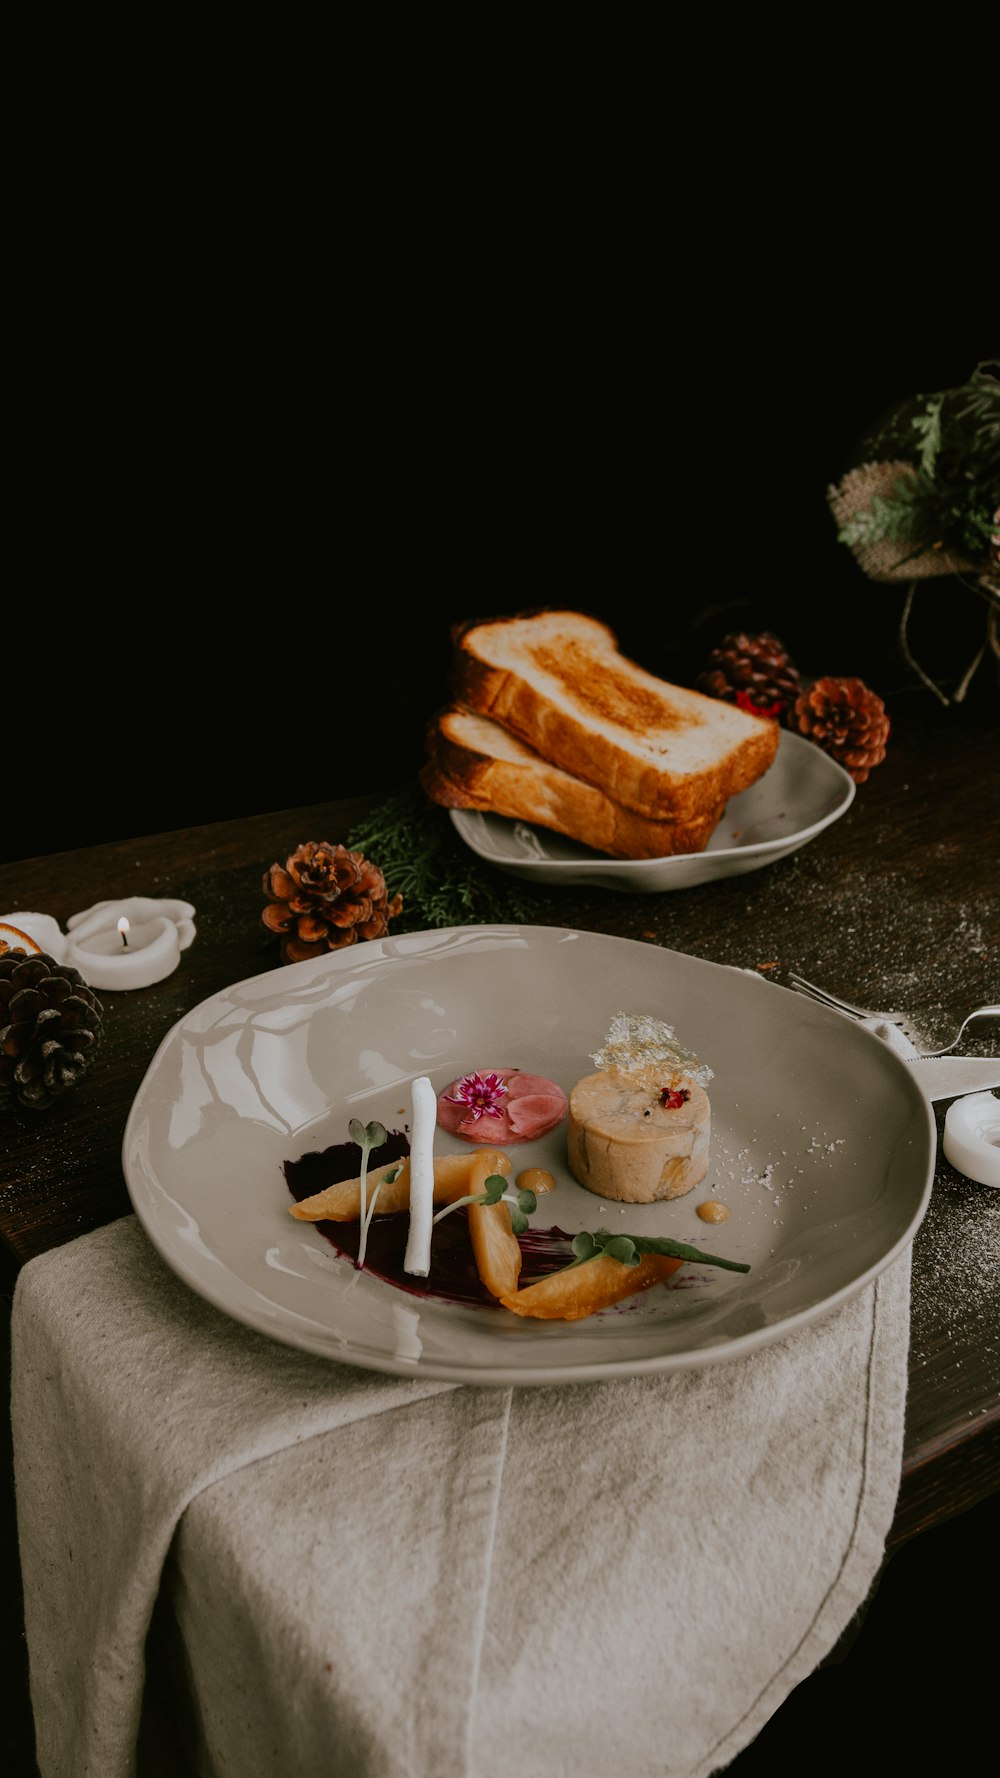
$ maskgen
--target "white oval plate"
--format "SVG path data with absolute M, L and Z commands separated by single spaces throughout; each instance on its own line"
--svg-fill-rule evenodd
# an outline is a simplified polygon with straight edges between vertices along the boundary
M 462 841 L 484 861 L 512 875 L 539 882 L 565 885 L 590 884 L 632 893 L 680 889 L 758 869 L 803 846 L 846 812 L 857 790 L 848 772 L 813 742 L 783 730 L 774 762 L 757 783 L 731 799 L 704 852 L 647 860 L 616 860 L 546 829 L 482 811 L 451 810 L 451 820 Z
M 366 1369 L 475 1384 L 550 1384 L 670 1370 L 740 1357 L 823 1316 L 870 1281 L 912 1240 L 931 1195 L 936 1136 L 932 1110 L 896 1052 L 857 1023 L 754 974 L 631 940 L 558 927 L 484 926 L 428 931 L 375 941 L 248 979 L 206 1000 L 182 1018 L 160 1044 L 131 1107 L 123 1142 L 123 1167 L 134 1210 L 163 1259 L 196 1293 L 233 1318 L 282 1342 Z M 552 1077 L 567 1090 L 585 1072 L 618 1011 L 656 1015 L 713 1069 L 711 1169 L 703 1184 L 671 1203 L 626 1208 L 606 1203 L 573 1182 L 565 1162 L 565 1124 L 539 1141 L 510 1148 L 514 1166 L 547 1166 L 558 1181 L 532 1220 L 538 1226 L 664 1235 L 752 1266 L 747 1274 L 687 1264 L 670 1283 L 580 1322 L 533 1322 L 501 1309 L 417 1297 L 353 1267 L 315 1227 L 292 1219 L 283 1163 L 347 1140 L 350 1118 L 408 1128 L 412 1079 L 427 1074 L 437 1090 L 473 1067 L 513 1066 Z M 709 1197 L 729 1205 L 730 1220 L 707 1226 L 694 1212 Z M 440 1132 L 436 1153 L 460 1152 L 465 1144 Z

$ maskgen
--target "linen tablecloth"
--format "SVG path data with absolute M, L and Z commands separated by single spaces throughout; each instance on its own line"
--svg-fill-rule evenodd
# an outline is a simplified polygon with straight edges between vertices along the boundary
M 297 1351 L 241 1326 L 198 1298 L 164 1264 L 130 1215 L 33 1260 L 20 1273 L 13 1310 L 12 1421 L 31 1689 L 43 1778 L 539 1778 L 702 1778 L 725 1767 L 833 1646 L 866 1597 L 881 1562 L 900 1477 L 909 1330 L 910 1250 L 825 1319 L 742 1359 L 656 1376 L 555 1387 L 478 1387 L 384 1377 Z

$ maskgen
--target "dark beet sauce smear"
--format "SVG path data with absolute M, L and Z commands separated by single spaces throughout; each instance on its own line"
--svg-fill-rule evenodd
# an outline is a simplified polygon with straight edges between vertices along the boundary
M 405 1212 L 379 1217 L 377 1207 L 369 1229 L 363 1270 L 415 1296 L 495 1308 L 501 1307 L 480 1281 L 472 1251 L 466 1210 L 454 1211 L 433 1226 L 430 1276 L 424 1280 L 406 1272 L 403 1265 L 409 1230 L 409 1216 Z M 361 1151 L 356 1143 L 346 1141 L 283 1163 L 283 1172 L 291 1195 L 297 1203 L 339 1182 L 359 1176 Z M 562 1268 L 573 1258 L 571 1236 L 560 1229 L 530 1229 L 518 1238 L 523 1258 L 522 1286 Z M 313 1224 L 337 1252 L 356 1262 L 360 1243 L 360 1222 L 321 1221 Z M 389 1132 L 385 1143 L 369 1152 L 368 1173 L 409 1155 L 409 1141 L 405 1132 Z

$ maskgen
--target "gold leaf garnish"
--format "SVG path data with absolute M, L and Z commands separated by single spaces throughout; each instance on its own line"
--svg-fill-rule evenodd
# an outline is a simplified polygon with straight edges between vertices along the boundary
M 619 1012 L 611 1022 L 604 1046 L 590 1057 L 598 1068 L 627 1073 L 653 1065 L 662 1064 L 695 1080 L 704 1088 L 713 1077 L 713 1070 L 701 1061 L 699 1057 L 678 1040 L 672 1027 L 648 1015 L 630 1015 Z

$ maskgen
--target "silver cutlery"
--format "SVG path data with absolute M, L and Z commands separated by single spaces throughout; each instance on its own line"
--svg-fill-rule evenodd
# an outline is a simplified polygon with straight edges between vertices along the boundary
M 906 1014 L 897 1011 L 868 1009 L 838 996 L 792 973 L 789 980 L 796 991 L 848 1016 L 861 1020 L 874 1020 L 895 1025 L 918 1051 L 921 1058 L 942 1057 L 952 1051 L 972 1021 L 985 1017 L 1000 1018 L 1000 1004 L 985 1004 L 971 1009 L 965 1016 L 948 1041 L 939 1047 L 931 1049 L 922 1047 L 922 1041 Z

